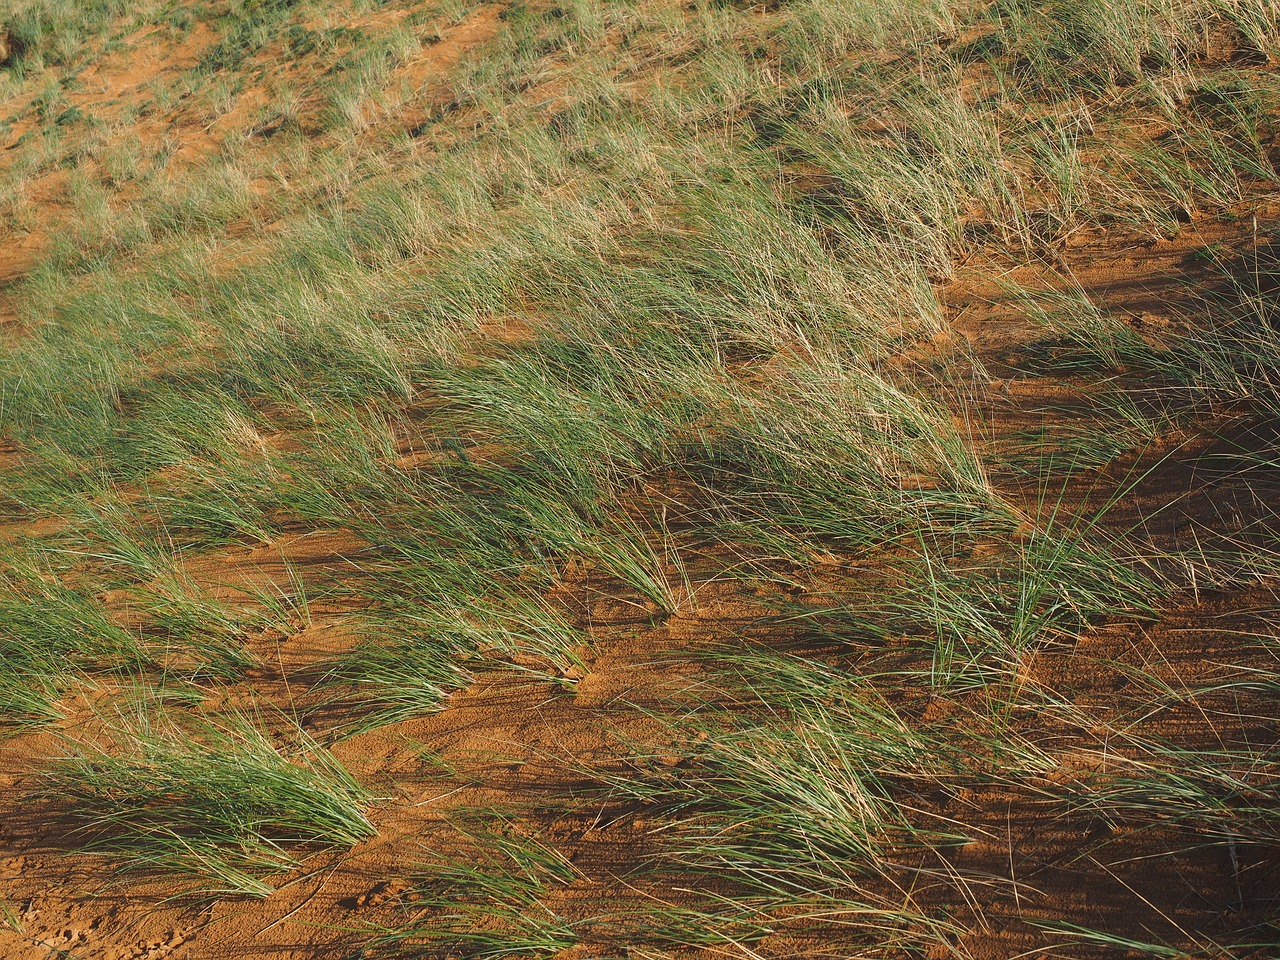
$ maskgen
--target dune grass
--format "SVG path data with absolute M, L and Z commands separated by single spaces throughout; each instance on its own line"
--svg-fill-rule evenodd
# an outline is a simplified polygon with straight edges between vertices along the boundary
M 154 655 L 143 638 L 115 623 L 87 589 L 73 587 L 59 577 L 64 572 L 43 557 L 18 555 L 8 558 L 4 579 L 5 598 L 0 604 L 0 640 L 4 692 L 0 697 L 0 723 L 13 724 L 58 720 L 61 716 L 57 701 L 65 688 L 96 673 L 107 673 L 139 667 Z
M 543 957 L 574 947 L 580 940 L 573 924 L 546 907 L 542 900 L 547 889 L 567 885 L 577 878 L 577 871 L 562 855 L 535 836 L 524 836 L 517 825 L 503 823 L 501 815 L 491 811 L 476 811 L 456 824 L 464 847 L 457 852 L 438 850 L 416 877 L 412 909 L 417 918 L 376 939 L 371 948 L 379 957 L 460 956 L 483 959 L 503 957 Z
M 188 875 L 191 893 L 267 897 L 273 889 L 263 877 L 293 868 L 298 862 L 289 848 L 300 846 L 350 846 L 376 833 L 366 816 L 370 797 L 337 762 L 297 727 L 281 739 L 265 734 L 251 714 L 225 715 L 214 720 L 156 712 L 144 703 L 134 712 L 109 718 L 106 733 L 98 740 L 70 745 L 67 756 L 51 770 L 47 795 L 72 806 L 90 850 L 112 853 L 122 870 L 175 870 Z
M 6 233 L 28 231 L 65 179 L 37 264 L 8 288 L 20 327 L 0 345 L 0 426 L 14 454 L 1 465 L 6 521 L 53 527 L 27 555 L 8 557 L 0 615 L 0 719 L 67 726 L 70 753 L 52 768 L 49 794 L 82 822 L 84 843 L 127 868 L 178 870 L 203 894 L 261 896 L 312 847 L 353 845 L 372 835 L 369 793 L 291 719 L 206 708 L 199 685 L 244 692 L 264 662 L 261 635 L 313 625 L 312 575 L 358 640 L 285 681 L 332 723 L 322 735 L 354 737 L 440 709 L 482 671 L 510 670 L 567 698 L 613 629 L 595 610 L 680 636 L 736 584 L 773 612 L 737 626 L 751 643 L 710 652 L 690 697 L 655 717 L 669 743 L 623 757 L 625 770 L 573 769 L 655 821 L 656 852 L 627 881 L 641 904 L 565 908 L 567 890 L 606 882 L 571 865 L 552 837 L 516 819 L 465 828 L 455 848 L 428 851 L 405 922 L 376 934 L 374 956 L 547 956 L 571 950 L 771 954 L 777 939 L 815 937 L 834 956 L 966 955 L 967 937 L 1024 908 L 1017 878 L 959 865 L 962 851 L 992 838 L 989 796 L 1038 807 L 1050 825 L 1095 820 L 1114 834 L 1175 836 L 1170 858 L 1201 847 L 1270 856 L 1276 845 L 1274 748 L 1234 741 L 1211 751 L 1165 740 L 1144 718 L 1216 696 L 1222 684 L 1183 694 L 1156 676 L 1123 682 L 1162 692 L 1122 715 L 1039 685 L 1041 665 L 1102 631 L 1132 630 L 1208 590 L 1274 586 L 1274 510 L 1208 544 L 1160 541 L 1161 509 L 1135 519 L 1125 499 L 1165 466 L 1153 450 L 1179 431 L 1206 443 L 1242 424 L 1264 438 L 1277 417 L 1276 259 L 1266 225 L 1247 236 L 1241 212 L 1274 195 L 1275 81 L 1260 64 L 1278 51 L 1277 7 L 1268 0 L 1054 0 L 639 4 L 600 0 L 500 6 L 494 36 L 408 90 L 409 69 L 490 7 L 259 0 L 134 5 L 30 0 L 0 19 L 11 48 L 1 87 L 24 130 L 0 176 Z M 1237 239 L 1186 266 L 1198 286 L 1154 335 L 1072 273 L 1078 243 L 1179 243 L 1210 219 Z M 160 73 L 108 122 L 85 114 L 79 75 L 121 45 L 190 36 L 198 19 L 209 35 L 192 68 Z M 233 602 L 213 571 L 225 560 L 323 534 L 342 552 Z M 994 396 L 986 366 L 1087 398 L 1070 424 L 1050 409 L 1043 430 L 998 436 L 1018 401 Z M 990 291 L 1030 331 L 1010 362 L 959 335 L 956 303 L 967 289 Z M 159 688 L 176 676 L 198 692 L 83 720 L 65 715 L 66 691 L 126 675 Z M 1073 943 L 1175 957 L 1214 942 L 1195 931 L 1165 945 L 1036 914 L 1043 931 Z M 1240 653 L 1223 683 L 1242 697 L 1275 697 L 1264 649 Z M 1272 440 L 1239 452 L 1236 479 L 1262 504 L 1278 459 Z M 134 121 L 170 123 L 173 142 L 133 140 Z M 1246 905 L 1242 885 L 1228 909 L 1274 925 L 1275 907 Z M 1212 715 L 1242 726 L 1243 705 Z

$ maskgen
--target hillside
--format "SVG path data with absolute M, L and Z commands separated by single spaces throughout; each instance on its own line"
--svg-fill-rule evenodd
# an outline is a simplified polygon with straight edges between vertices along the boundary
M 98 0 L 7 0 L 0 19 L 0 957 L 18 960 L 507 960 L 848 960 L 1191 957 L 1266 960 L 1280 956 L 1280 6 L 1276 0 Z

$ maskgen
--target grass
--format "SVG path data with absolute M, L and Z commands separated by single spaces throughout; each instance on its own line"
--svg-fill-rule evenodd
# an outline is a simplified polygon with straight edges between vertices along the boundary
M 966 676 L 971 668 L 992 657 L 996 663 L 1015 664 L 1041 644 L 1075 637 L 1090 624 L 1122 617 L 1149 618 L 1158 614 L 1157 599 L 1166 588 L 1154 567 L 1123 553 L 1127 544 L 1120 538 L 1108 543 L 1098 530 L 1111 504 L 1093 516 L 1082 519 L 1061 516 L 1062 502 L 1040 502 L 1040 515 L 1029 533 L 1014 540 L 1014 549 L 1004 556 L 995 555 L 986 563 L 949 562 L 926 548 L 918 562 L 917 580 L 928 584 L 926 608 L 937 635 L 936 666 L 939 677 Z M 905 613 L 909 619 L 912 604 L 918 611 L 924 604 L 909 601 Z
M 8 34 L 11 51 L 7 66 L 11 70 L 25 71 L 48 64 L 59 65 L 74 61 L 80 54 L 87 40 L 107 31 L 119 30 L 120 20 L 128 11 L 127 5 L 117 0 L 92 0 L 88 3 L 71 3 L 64 0 L 31 0 L 19 3 L 6 16 L 2 24 Z M 151 3 L 150 7 L 153 11 L 157 5 Z
M 546 907 L 542 900 L 548 888 L 572 883 L 578 873 L 556 850 L 536 838 L 522 835 L 517 824 L 505 824 L 491 814 L 472 826 L 463 821 L 458 827 L 469 849 L 464 855 L 440 851 L 419 873 L 413 905 L 416 918 L 375 940 L 371 947 L 374 956 L 462 956 L 484 960 L 501 957 L 547 957 L 576 945 L 579 938 L 572 924 Z
M 1249 221 L 1274 195 L 1276 16 L 1271 0 L 1137 0 L 739 4 L 396 5 L 275 0 L 135 5 L 29 0 L 5 14 L 3 228 L 35 260 L 1 290 L 0 411 L 6 597 L 0 603 L 0 714 L 8 726 L 51 725 L 68 740 L 46 792 L 84 826 L 73 841 L 127 868 L 178 872 L 194 892 L 261 897 L 312 848 L 353 846 L 372 835 L 371 794 L 328 754 L 399 736 L 488 672 L 546 691 L 548 723 L 616 723 L 614 756 L 560 758 L 559 812 L 615 806 L 630 842 L 615 873 L 569 860 L 581 844 L 530 797 L 518 814 L 455 817 L 426 839 L 413 890 L 369 946 L 375 955 L 495 957 L 587 953 L 883 956 L 1000 953 L 1020 919 L 1042 924 L 1017 950 L 1093 948 L 1171 956 L 1263 939 L 1276 911 L 1235 870 L 1215 914 L 1160 927 L 1163 894 L 1133 894 L 1114 930 L 1034 888 L 1042 840 L 1072 847 L 1086 900 L 1137 861 L 1192 876 L 1205 849 L 1265 865 L 1275 858 L 1274 649 L 1233 648 L 1210 681 L 1168 676 L 1193 664 L 1132 665 L 1177 609 L 1273 590 L 1276 275 L 1268 224 Z M 1131 321 L 1122 290 L 1100 290 L 1089 244 L 1205 246 L 1158 336 Z M 1206 450 L 1243 429 L 1227 480 L 1240 524 L 1147 503 L 1213 468 Z M 613 681 L 611 659 L 656 646 L 684 688 L 610 693 L 607 712 L 574 713 Z M 136 47 L 157 70 L 143 83 L 94 99 Z M 346 653 L 287 644 L 337 626 L 355 635 Z M 273 684 L 287 688 L 292 719 L 243 706 Z M 262 562 L 285 570 L 233 589 L 222 573 Z M 1015 333 L 993 324 L 980 300 L 994 289 Z M 409 62 L 431 68 L 421 90 L 407 91 Z M 1019 384 L 997 397 L 988 370 Z
M 641 799 L 665 825 L 655 869 L 692 871 L 725 892 L 712 912 L 649 905 L 659 923 L 643 929 L 682 946 L 734 942 L 755 926 L 747 941 L 775 932 L 771 927 L 815 930 L 869 956 L 938 947 L 965 928 L 919 912 L 908 892 L 921 852 L 967 842 L 944 817 L 928 822 L 921 791 L 957 790 L 967 782 L 965 748 L 909 721 L 881 696 L 883 677 L 858 677 L 817 663 L 763 652 L 729 652 L 722 661 L 727 673 L 719 689 L 733 692 L 732 714 L 709 704 L 681 729 L 688 739 L 677 765 L 651 764 L 642 755 L 631 758 L 638 768 L 609 779 L 613 791 Z
M 292 869 L 299 863 L 291 848 L 353 845 L 376 833 L 365 813 L 371 798 L 333 758 L 296 727 L 279 740 L 267 736 L 251 714 L 195 719 L 158 713 L 141 703 L 135 712 L 108 718 L 106 733 L 95 741 L 69 745 L 68 754 L 49 773 L 48 796 L 72 805 L 89 850 L 113 853 L 121 870 L 175 870 L 190 876 L 190 891 L 213 896 L 268 896 L 274 890 L 264 877 Z
M 1008 291 L 1027 317 L 1057 339 L 1063 354 L 1075 363 L 1095 365 L 1103 370 L 1118 371 L 1133 367 L 1151 366 L 1156 363 L 1156 350 L 1139 336 L 1132 327 L 1104 310 L 1092 301 L 1074 278 L 1066 278 L 1045 289 L 1016 288 Z
M 737 487 L 735 500 L 766 524 L 794 527 L 801 536 L 836 545 L 846 554 L 925 529 L 972 524 L 999 527 L 1009 522 L 1008 513 L 960 434 L 954 432 L 932 400 L 860 364 L 833 359 L 796 366 L 783 389 L 727 391 L 720 419 L 730 429 L 713 439 L 716 468 L 731 489 Z
M 0 718 L 6 723 L 50 722 L 62 717 L 58 704 L 62 691 L 77 682 L 86 682 L 88 675 L 135 668 L 153 656 L 143 639 L 114 622 L 94 596 L 82 586 L 77 590 L 59 577 L 65 572 L 37 554 L 11 556 L 4 577 L 6 597 L 1 605 L 4 693 L 0 705 Z

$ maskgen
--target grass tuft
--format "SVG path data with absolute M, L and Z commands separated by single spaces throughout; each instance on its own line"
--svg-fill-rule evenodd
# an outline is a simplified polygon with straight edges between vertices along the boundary
M 111 855 L 123 870 L 173 870 L 190 876 L 191 891 L 212 896 L 235 895 L 266 897 L 273 889 L 263 878 L 297 867 L 297 848 L 350 846 L 376 834 L 366 812 L 371 798 L 334 759 L 296 726 L 279 737 L 268 736 L 249 714 L 237 714 L 216 718 L 165 713 L 140 705 L 136 713 L 113 717 L 99 739 L 74 744 L 51 772 L 47 794 L 69 805 L 89 849 Z

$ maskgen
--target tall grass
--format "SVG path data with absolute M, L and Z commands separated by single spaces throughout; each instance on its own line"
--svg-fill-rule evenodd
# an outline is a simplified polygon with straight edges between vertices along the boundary
M 84 2 L 69 0 L 19 0 L 6 14 L 0 24 L 8 34 L 13 51 L 8 65 L 10 69 L 26 70 L 37 69 L 45 65 L 59 65 L 73 62 L 81 55 L 87 42 L 104 33 L 118 31 L 121 26 L 121 18 L 127 14 L 140 19 L 157 10 L 160 4 L 153 3 L 131 6 L 120 0 L 91 0 Z
M 879 691 L 881 677 L 857 677 L 820 664 L 768 653 L 728 653 L 720 690 L 730 698 L 721 705 L 709 704 L 684 723 L 683 751 L 675 767 L 633 756 L 637 769 L 606 778 L 616 793 L 641 800 L 664 824 L 654 868 L 716 877 L 728 896 L 690 911 L 653 906 L 657 922 L 645 931 L 684 945 L 713 942 L 750 919 L 765 934 L 771 929 L 818 930 L 866 956 L 892 956 L 897 949 L 927 950 L 949 942 L 964 927 L 921 913 L 909 894 L 920 851 L 966 842 L 958 824 L 925 815 L 923 795 L 939 790 L 954 790 L 967 781 L 965 747 L 940 737 L 899 713 Z
M 952 303 L 1016 263 L 1075 258 L 1067 242 L 1101 227 L 1166 238 L 1273 185 L 1272 89 L 1261 72 L 1235 79 L 1212 58 L 1274 51 L 1276 6 L 1266 0 L 1010 0 L 977 6 L 926 0 L 668 5 L 585 1 L 504 9 L 497 38 L 450 72 L 447 102 L 402 102 L 395 71 L 466 9 L 456 2 L 379 34 L 377 5 L 245 0 L 199 10 L 220 33 L 189 77 L 160 76 L 136 115 L 229 114 L 255 72 L 298 58 L 305 63 L 196 174 L 167 174 L 168 149 L 113 148 L 62 72 L 25 80 L 43 64 L 75 69 L 101 36 L 134 23 L 118 4 L 40 0 L 5 16 L 20 49 L 6 82 L 29 93 L 36 129 L 5 182 L 5 208 L 26 212 L 31 185 L 64 164 L 74 222 L 51 230 L 50 254 L 14 289 L 25 331 L 0 349 L 0 421 L 21 462 L 4 479 L 15 512 L 67 524 L 55 541 L 87 569 L 14 563 L 0 615 L 6 718 L 57 721 L 60 695 L 78 680 L 137 665 L 235 685 L 256 665 L 250 630 L 310 623 L 310 582 L 231 605 L 189 565 L 217 568 L 212 548 L 273 544 L 284 533 L 336 533 L 343 553 L 324 562 L 328 604 L 360 632 L 354 650 L 295 676 L 336 737 L 439 709 L 480 671 L 504 667 L 572 684 L 587 642 L 668 617 L 681 639 L 732 579 L 782 614 L 744 627 L 752 636 L 823 647 L 821 656 L 738 651 L 694 686 L 706 703 L 678 705 L 667 743 L 606 785 L 658 818 L 658 851 L 636 888 L 682 887 L 644 918 L 611 905 L 562 908 L 585 878 L 544 835 L 512 823 L 464 831 L 455 848 L 433 850 L 403 924 L 374 945 L 390 955 L 543 956 L 625 939 L 640 951 L 767 953 L 774 934 L 815 936 L 840 956 L 958 953 L 992 900 L 1021 907 L 1016 881 L 964 871 L 950 854 L 990 829 L 966 799 L 998 790 L 1053 817 L 1090 816 L 1225 847 L 1274 844 L 1273 755 L 1261 750 L 1202 754 L 1078 713 L 1034 683 L 1038 656 L 1063 651 L 1094 627 L 1153 615 L 1170 587 L 1104 509 L 1072 512 L 1072 498 L 1100 499 L 1119 446 L 1163 427 L 1112 381 L 1110 414 L 1069 438 L 1015 478 L 993 472 L 981 424 L 1000 417 L 979 400 L 981 357 L 956 341 Z M 278 717 L 206 717 L 191 691 L 101 722 L 52 773 L 52 792 L 80 811 L 86 842 L 132 868 L 179 868 L 205 893 L 264 895 L 309 845 L 350 845 L 370 835 L 369 795 L 309 736 Z M 1052 288 L 1006 287 L 1014 306 L 1046 332 L 1049 355 L 1022 372 L 1173 387 L 1192 413 L 1245 407 L 1260 421 L 1276 414 L 1273 259 L 1262 244 L 1183 335 L 1149 341 L 1063 272 Z M 629 614 L 602 630 L 593 612 L 600 593 Z M 1060 742 L 1037 739 L 1045 715 L 1073 725 Z M 1275 572 L 1265 547 L 1248 570 L 1256 583 Z M 1093 944 L 1144 947 L 1095 930 Z
M 190 891 L 213 895 L 267 896 L 274 890 L 264 878 L 297 866 L 294 850 L 320 846 L 350 846 L 376 833 L 365 813 L 371 798 L 336 761 L 297 727 L 278 739 L 268 736 L 248 713 L 209 719 L 154 712 L 143 703 L 136 711 L 109 718 L 107 731 L 100 739 L 70 745 L 68 755 L 50 772 L 49 795 L 70 803 L 88 849 L 110 854 L 122 870 L 174 870 L 190 875 Z
M 505 824 L 491 812 L 492 824 L 459 824 L 461 850 L 433 850 L 434 856 L 419 872 L 413 905 L 414 919 L 373 941 L 371 955 L 382 957 L 458 956 L 485 960 L 514 956 L 527 957 L 549 956 L 575 946 L 580 940 L 574 925 L 543 903 L 546 890 L 571 883 L 580 875 L 564 856 L 538 837 L 525 835 L 517 824 Z
M 116 623 L 91 593 L 63 582 L 64 571 L 33 557 L 17 556 L 3 578 L 5 597 L 0 603 L 0 672 L 4 673 L 0 698 L 0 720 L 9 723 L 56 720 L 61 716 L 57 703 L 63 690 L 83 674 L 131 669 L 147 661 L 151 655 L 143 639 Z

